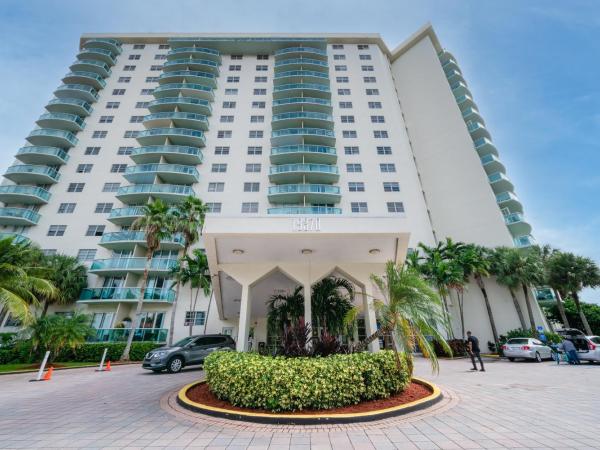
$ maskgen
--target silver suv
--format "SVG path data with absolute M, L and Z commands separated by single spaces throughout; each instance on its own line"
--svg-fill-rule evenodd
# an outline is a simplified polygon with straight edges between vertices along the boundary
M 208 335 L 191 336 L 181 340 L 170 347 L 166 346 L 155 349 L 146 354 L 142 366 L 145 369 L 151 370 L 155 372 L 160 372 L 165 369 L 170 373 L 177 373 L 185 366 L 202 364 L 206 356 L 212 352 L 218 350 L 235 350 L 235 343 L 231 336 L 218 334 Z

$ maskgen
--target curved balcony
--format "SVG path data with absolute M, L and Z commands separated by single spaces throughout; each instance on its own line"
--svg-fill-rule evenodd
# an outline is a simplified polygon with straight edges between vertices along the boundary
M 106 38 L 92 38 L 87 40 L 83 43 L 83 47 L 88 48 L 98 48 L 108 50 L 117 55 L 121 54 L 122 48 L 121 49 L 122 43 L 119 41 L 114 39 Z
M 203 99 L 187 97 L 169 97 L 154 100 L 149 103 L 148 108 L 151 113 L 159 112 L 172 111 L 176 108 L 181 112 L 190 112 L 208 115 L 210 115 L 212 110 L 209 101 Z
M 67 131 L 62 130 L 41 128 L 34 130 L 29 134 L 26 140 L 35 146 L 43 146 L 67 148 L 74 147 L 79 142 L 75 135 Z
M 467 124 L 467 128 L 473 139 L 476 140 L 482 138 L 486 138 L 490 139 L 491 137 L 488 131 L 483 123 L 478 121 L 468 121 Z
M 121 275 L 130 272 L 142 275 L 147 261 L 145 257 L 129 257 L 127 258 L 121 258 L 99 259 L 93 261 L 88 272 L 105 276 L 116 275 Z M 149 273 L 153 275 L 167 275 L 178 263 L 177 259 L 163 258 L 153 258 L 149 268 Z
M 104 233 L 98 245 L 108 249 L 134 249 L 136 245 L 147 247 L 145 232 L 141 231 L 123 231 L 117 232 Z M 179 250 L 183 248 L 184 244 L 184 239 L 182 235 L 178 234 L 161 239 L 160 248 L 162 250 Z
M 476 105 L 473 99 L 470 95 L 466 94 L 456 97 L 455 96 L 456 102 L 461 110 L 468 107 L 476 107 Z
M 36 186 L 22 185 L 0 185 L 0 201 L 6 204 L 47 204 L 51 196 L 50 192 L 42 188 Z
M 332 130 L 319 128 L 285 128 L 287 129 L 274 130 L 271 134 L 271 141 L 274 146 L 296 144 L 322 144 L 328 146 L 335 146 L 335 135 Z
M 60 178 L 60 175 L 57 170 L 51 167 L 40 165 L 14 165 L 7 168 L 4 177 L 16 183 L 23 184 L 52 184 L 57 183 Z
M 85 71 L 94 72 L 100 75 L 105 78 L 109 77 L 112 72 L 109 65 L 101 61 L 91 60 L 76 60 L 70 67 L 71 71 Z
M 205 59 L 189 58 L 183 58 L 181 59 L 169 60 L 164 63 L 163 70 L 166 72 L 180 70 L 188 70 L 209 71 L 216 75 L 220 72 L 218 68 L 219 64 L 214 61 Z
M 474 120 L 479 122 L 484 123 L 483 119 L 480 114 L 476 107 L 468 107 L 462 111 L 462 115 L 465 120 L 465 121 L 469 121 Z
M 30 242 L 30 239 L 26 236 L 18 233 L 6 232 L 0 232 L 0 240 L 10 238 L 12 238 L 14 244 L 25 244 Z
M 480 157 L 484 156 L 488 154 L 492 154 L 498 157 L 498 152 L 495 146 L 490 139 L 486 138 L 482 138 L 474 140 L 474 146 Z
M 275 63 L 275 70 L 282 68 L 286 70 L 308 69 L 313 70 L 323 70 L 326 74 L 328 71 L 329 65 L 327 61 L 322 60 L 318 60 L 310 58 L 288 58 L 290 59 L 278 60 Z
M 444 71 L 452 69 L 457 69 L 459 68 L 457 63 L 453 57 L 449 57 L 444 61 L 440 61 L 443 69 Z
M 96 60 L 101 61 L 111 66 L 115 65 L 116 61 L 116 55 L 112 51 L 102 48 L 98 48 L 84 47 L 77 56 L 77 59 L 84 60 Z
M 516 247 L 521 248 L 529 247 L 535 245 L 536 243 L 535 239 L 530 235 L 525 235 L 523 236 L 519 236 L 514 238 L 514 243 Z
M 93 109 L 86 101 L 80 99 L 72 98 L 57 98 L 50 101 L 46 107 L 49 112 L 56 113 L 62 113 L 73 114 L 84 117 L 88 116 L 92 113 Z
M 329 85 L 316 83 L 293 83 L 291 84 L 285 84 L 274 86 L 273 93 L 273 98 L 277 99 L 302 96 L 306 94 L 316 98 L 331 98 L 331 91 Z
M 78 303 L 96 303 L 119 302 L 137 302 L 141 294 L 141 288 L 137 287 L 126 287 L 114 288 L 102 287 L 100 288 L 87 288 L 82 290 L 79 298 Z M 144 301 L 148 301 L 151 303 L 172 303 L 175 298 L 175 292 L 171 289 L 160 289 L 147 287 L 144 293 Z
M 37 224 L 41 216 L 39 214 L 32 210 L 24 208 L 8 207 L 0 207 L 0 225 L 25 226 L 32 226 Z
M 496 195 L 496 200 L 500 208 L 508 208 L 512 212 L 518 212 L 523 213 L 522 205 L 519 200 L 517 196 L 512 192 L 507 191 Z
M 150 184 L 154 182 L 156 176 L 166 183 L 181 184 L 192 184 L 198 182 L 199 174 L 196 168 L 192 166 L 175 164 L 143 164 L 127 167 L 124 177 L 130 182 L 136 184 Z
M 195 196 L 195 193 L 190 186 L 165 184 L 140 184 L 120 187 L 116 195 L 117 198 L 127 204 L 137 204 L 144 203 L 150 197 L 159 198 L 168 203 L 173 203 L 181 201 L 191 195 Z
M 512 234 L 516 236 L 527 235 L 531 233 L 532 229 L 531 225 L 525 221 L 523 214 L 519 213 L 512 213 L 504 216 L 505 222 Z
M 116 208 L 112 209 L 110 214 L 108 218 L 109 221 L 117 225 L 124 226 L 131 225 L 134 220 L 144 215 L 144 206 L 131 206 L 133 207 Z
M 268 214 L 279 215 L 320 215 L 341 214 L 342 212 L 341 208 L 332 207 L 316 206 L 287 206 L 285 207 L 268 208 L 267 212 Z
M 298 126 L 299 127 L 312 127 L 323 128 L 332 130 L 334 126 L 333 117 L 332 115 L 326 113 L 306 111 L 299 112 L 290 112 L 273 115 L 272 120 L 272 128 L 275 129 Z
M 101 89 L 105 87 L 106 83 L 103 77 L 94 72 L 84 71 L 77 71 L 66 74 L 62 81 L 66 84 L 88 84 L 92 86 L 97 90 Z
M 164 72 L 159 76 L 159 84 L 185 82 L 197 83 L 212 87 L 216 87 L 216 76 L 213 74 L 208 72 L 185 70 L 178 71 Z
M 88 85 L 80 84 L 66 84 L 58 87 L 54 93 L 57 98 L 75 98 L 83 100 L 89 103 L 92 103 L 98 100 L 98 94 L 96 90 L 92 87 Z
M 318 48 L 301 46 L 297 46 L 295 47 L 290 47 L 276 50 L 274 54 L 276 58 L 283 56 L 286 56 L 292 58 L 297 58 L 308 55 L 310 57 L 315 57 L 319 59 L 327 60 L 327 50 Z
M 77 115 L 65 113 L 47 113 L 40 116 L 40 117 L 35 123 L 42 128 L 59 129 L 75 132 L 82 131 L 85 127 L 84 119 Z
M 192 146 L 201 147 L 205 145 L 205 138 L 202 131 L 183 128 L 154 128 L 140 131 L 137 137 L 138 142 L 143 146 L 166 144 L 167 141 L 175 145 Z
M 459 97 L 463 95 L 471 95 L 471 93 L 467 86 L 464 82 L 460 81 L 457 81 L 449 85 L 452 91 L 452 92 L 455 97 Z
M 150 146 L 134 148 L 130 157 L 136 164 L 153 163 L 159 163 L 163 157 L 168 163 L 194 165 L 201 164 L 203 157 L 202 151 L 197 147 L 180 146 L 170 145 L 160 145 L 158 146 Z
M 213 89 L 212 87 L 199 84 L 185 83 L 170 83 L 166 84 L 163 84 L 154 89 L 153 94 L 155 98 L 176 97 L 181 94 L 183 96 L 196 98 L 200 98 L 213 101 L 214 97 Z
M 192 46 L 194 47 L 182 47 L 174 48 L 169 51 L 167 55 L 168 60 L 199 57 L 203 59 L 208 59 L 220 63 L 221 61 L 221 56 L 219 51 L 213 49 L 198 47 Z
M 69 155 L 63 149 L 55 147 L 39 146 L 29 146 L 20 148 L 17 152 L 16 158 L 25 164 L 40 165 L 61 165 L 66 164 L 69 159 Z
M 490 153 L 480 158 L 483 167 L 488 174 L 492 174 L 496 172 L 502 172 L 502 173 L 506 172 L 505 166 L 502 163 L 495 155 Z
M 208 130 L 208 121 L 207 116 L 195 113 L 175 112 L 162 112 L 160 113 L 151 114 L 144 117 L 143 123 L 147 128 L 168 127 L 172 124 L 176 127 L 195 129 L 204 130 Z
M 465 81 L 460 70 L 456 68 L 451 68 L 444 71 L 445 74 L 447 79 L 452 82 L 459 81 L 463 82 L 464 83 Z
M 293 98 L 274 99 L 272 105 L 273 113 L 281 113 L 291 111 L 297 111 L 300 109 L 322 112 L 332 112 L 332 105 L 329 99 L 310 97 L 291 97 Z
M 289 145 L 291 146 L 273 147 L 271 150 L 270 161 L 274 164 L 281 164 L 297 162 L 311 163 L 334 164 L 337 160 L 337 153 L 335 147 L 312 145 Z
M 322 164 L 298 163 L 300 164 L 286 164 L 274 166 L 270 168 L 269 180 L 273 183 L 281 184 L 298 183 L 318 183 L 329 184 L 337 182 L 339 178 L 339 171 L 337 166 Z
M 514 191 L 514 186 L 513 184 L 504 173 L 500 172 L 496 172 L 488 176 L 488 180 L 494 191 L 494 192 L 499 193 L 507 191 Z
M 329 81 L 329 74 L 326 72 L 322 72 L 307 70 L 294 70 L 292 71 L 278 72 L 274 74 L 274 79 L 277 83 L 279 81 L 287 83 L 314 82 L 316 81 L 317 83 L 322 81 L 327 82 Z
M 311 203 L 336 203 L 340 201 L 341 196 L 339 187 L 325 184 L 285 184 L 283 185 L 270 186 L 268 192 L 268 198 L 271 203 L 283 203 L 287 204 L 300 203 L 304 201 Z

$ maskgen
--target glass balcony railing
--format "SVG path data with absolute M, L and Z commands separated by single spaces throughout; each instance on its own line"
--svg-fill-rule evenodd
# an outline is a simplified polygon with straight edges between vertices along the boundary
M 131 329 L 129 328 L 111 328 L 107 329 L 100 329 L 96 330 L 96 334 L 89 339 L 90 342 L 123 342 L 127 340 Z M 168 331 L 168 329 L 160 328 L 136 328 L 134 331 L 133 341 L 140 342 L 150 342 L 161 343 L 166 342 Z
M 33 145 L 70 148 L 78 144 L 78 139 L 70 132 L 62 130 L 42 128 L 31 131 L 26 139 Z
M 341 208 L 332 207 L 310 206 L 290 206 L 286 207 L 282 207 L 270 208 L 267 210 L 268 214 L 277 214 L 288 215 L 307 214 L 309 215 L 314 214 L 341 214 Z
M 30 243 L 30 239 L 22 234 L 9 232 L 0 232 L 0 240 L 10 238 L 12 239 L 14 244 Z
M 467 94 L 456 97 L 455 96 L 457 104 L 461 107 L 461 108 L 466 106 L 473 105 L 475 104 L 473 98 L 469 95 L 465 95 Z
M 65 84 L 58 87 L 54 93 L 57 98 L 76 98 L 90 102 L 94 102 L 98 100 L 98 94 L 96 90 L 92 87 L 87 85 L 81 84 Z
M 287 184 L 270 186 L 268 192 L 269 200 L 274 203 L 284 203 L 288 204 L 295 203 L 302 203 L 304 201 L 311 203 L 335 203 L 339 201 L 340 195 L 340 190 L 339 186 L 323 184 L 313 184 L 299 183 L 297 184 Z
M 63 81 L 66 84 L 70 84 L 89 83 L 96 89 L 101 89 L 105 87 L 106 83 L 102 76 L 94 72 L 84 71 L 74 71 L 68 73 L 64 76 Z
M 153 94 L 156 98 L 174 96 L 176 96 L 180 93 L 185 96 L 192 96 L 196 95 L 203 98 L 213 99 L 214 96 L 212 87 L 193 83 L 168 83 L 160 85 L 154 89 Z
M 96 48 L 84 47 L 78 55 L 78 59 L 86 59 L 99 60 L 104 62 L 112 66 L 116 63 L 116 55 L 112 51 L 105 49 L 100 48 Z
M 337 153 L 335 147 L 316 145 L 301 144 L 299 145 L 292 145 L 276 147 L 272 147 L 270 159 L 273 164 L 278 164 L 296 162 L 319 163 L 334 163 L 337 159 Z
M 274 79 L 276 80 L 292 78 L 296 79 L 313 78 L 319 79 L 327 81 L 329 77 L 328 73 L 308 70 L 294 70 L 292 71 L 279 72 L 275 74 Z
M 273 166 L 269 169 L 271 174 L 275 174 L 291 172 L 321 172 L 335 174 L 339 174 L 339 170 L 337 166 L 328 165 L 324 164 L 307 164 L 301 163 L 299 164 L 288 164 Z
M 326 94 L 328 97 L 331 92 L 329 85 L 314 83 L 293 83 L 289 84 L 284 84 L 275 86 L 273 92 L 275 96 L 281 93 L 286 93 L 298 91 L 313 91 L 313 95 L 315 95 L 315 92 Z
M 47 203 L 51 196 L 50 192 L 40 187 L 25 185 L 0 185 L 0 201 L 7 203 L 30 203 L 32 204 Z
M 157 145 L 155 146 L 147 146 L 136 148 L 134 148 L 130 156 L 137 164 L 146 163 L 152 163 L 159 162 L 163 156 L 169 163 L 198 164 L 202 162 L 203 156 L 201 149 L 197 147 L 188 146 L 166 145 Z
M 292 112 L 284 113 L 273 115 L 272 120 L 273 122 L 289 120 L 308 120 L 310 119 L 320 121 L 324 121 L 333 122 L 333 116 L 325 113 L 305 111 L 301 112 Z
M 136 218 L 144 215 L 144 211 L 145 211 L 143 206 L 135 206 L 133 207 L 115 208 L 111 210 L 108 220 L 112 222 L 118 223 L 122 223 L 131 222 Z
M 115 54 L 120 54 L 122 50 L 122 43 L 118 40 L 107 38 L 91 38 L 86 41 L 83 45 L 83 47 L 90 48 L 101 48 L 106 49 L 111 51 Z
M 181 82 L 185 80 L 187 82 L 191 82 L 198 81 L 206 85 L 214 87 L 216 86 L 216 78 L 215 74 L 207 72 L 187 70 L 181 70 L 179 71 L 174 71 L 166 72 L 162 73 L 159 77 L 159 83 L 166 82 Z
M 284 55 L 297 54 L 301 55 L 302 54 L 306 54 L 315 55 L 327 58 L 327 50 L 311 47 L 297 46 L 299 47 L 292 47 L 280 49 L 275 51 L 275 57 L 278 57 Z
M 108 247 L 112 246 L 109 244 L 129 243 L 142 245 L 144 246 L 146 242 L 146 234 L 142 231 L 122 231 L 116 232 L 104 233 L 101 238 L 100 244 Z M 177 234 L 171 236 L 161 239 L 161 248 L 165 249 L 166 246 L 173 247 L 182 247 L 184 243 L 183 235 Z
M 512 201 L 513 202 L 519 202 L 519 200 L 517 196 L 512 192 L 504 192 L 496 195 L 496 199 L 498 203 L 503 203 Z
M 327 61 L 308 58 L 290 58 L 283 60 L 277 60 L 275 63 L 275 68 L 292 66 L 305 67 L 310 67 L 312 66 L 320 68 L 327 69 L 329 65 Z
M 220 52 L 216 50 L 208 48 L 198 47 L 177 47 L 179 48 L 174 48 L 169 51 L 168 56 L 169 59 L 198 56 L 220 62 L 221 60 Z
M 30 182 L 37 184 L 55 183 L 60 179 L 60 175 L 56 169 L 42 165 L 14 165 L 7 168 L 4 176 L 12 181 L 19 183 L 31 181 Z
M 152 124 L 161 125 L 165 123 L 172 122 L 177 126 L 178 124 L 184 126 L 196 126 L 204 130 L 208 129 L 208 117 L 205 115 L 195 113 L 181 112 L 161 112 L 144 116 L 144 125 L 149 126 Z
M 149 196 L 154 196 L 167 201 L 177 201 L 187 196 L 196 195 L 190 186 L 182 185 L 160 184 L 139 184 L 137 185 L 132 185 L 119 188 L 116 197 L 127 200 L 128 199 L 139 202 L 144 200 Z
M 47 110 L 51 112 L 75 114 L 79 116 L 87 116 L 92 113 L 93 109 L 86 101 L 80 99 L 70 98 L 58 98 L 50 101 L 46 107 Z
M 514 213 L 504 216 L 506 224 L 511 225 L 509 224 L 514 224 L 516 223 L 525 221 L 523 214 L 519 213 Z
M 199 178 L 199 174 L 196 168 L 193 166 L 174 164 L 141 164 L 127 167 L 124 178 L 133 183 L 152 183 L 157 175 L 164 181 L 168 183 L 178 183 L 189 184 L 196 183 Z
M 117 288 L 102 287 L 98 288 L 89 288 L 83 289 L 78 300 L 82 301 L 99 300 L 103 301 L 107 300 L 124 301 L 137 301 L 141 295 L 141 288 L 137 287 L 121 287 Z M 147 287 L 144 293 L 144 301 L 150 301 L 167 302 L 172 303 L 175 297 L 175 291 L 168 289 Z
M 337 155 L 336 148 L 334 147 L 323 146 L 313 145 L 290 145 L 292 146 L 274 147 L 271 150 L 271 155 L 279 155 L 293 153 L 313 153 L 330 155 L 335 156 Z
M 26 208 L 8 207 L 0 207 L 0 225 L 28 226 L 37 224 L 41 216 L 34 211 Z
M 69 159 L 68 153 L 61 148 L 45 146 L 27 146 L 21 148 L 17 151 L 16 158 L 26 164 L 34 164 L 60 165 L 65 164 Z
M 491 153 L 497 156 L 498 153 L 493 143 L 490 139 L 486 137 L 481 137 L 483 138 L 474 139 L 474 146 L 481 157 L 489 153 Z
M 77 115 L 65 113 L 45 113 L 47 114 L 42 114 L 36 122 L 41 127 L 65 129 L 72 132 L 82 131 L 85 127 L 84 119 Z
M 93 261 L 90 267 L 90 272 L 129 272 L 144 272 L 147 261 L 147 258 L 143 257 L 127 257 L 125 258 L 120 258 L 98 259 Z M 179 263 L 176 258 L 152 258 L 149 268 L 149 271 L 154 272 L 168 272 Z
M 285 107 L 290 108 L 297 108 L 306 106 L 311 107 L 323 108 L 327 110 L 330 110 L 332 106 L 330 100 L 325 98 L 305 97 L 290 97 L 292 98 L 274 99 L 273 102 L 273 108 L 281 108 Z
M 211 113 L 212 109 L 209 101 L 204 99 L 187 97 L 168 97 L 154 100 L 149 102 L 148 109 L 152 112 L 171 111 L 176 107 L 183 112 L 205 112 L 209 114 Z
M 519 236 L 514 238 L 514 242 L 516 247 L 522 248 L 525 247 L 529 247 L 535 245 L 536 243 L 535 239 L 530 235 L 527 235 L 523 236 Z
M 303 140 L 303 142 L 310 144 L 319 144 L 321 143 L 332 147 L 335 143 L 335 134 L 333 130 L 321 128 L 284 128 L 286 129 L 273 130 L 271 134 L 272 142 L 275 145 L 282 145 L 299 143 L 298 141 Z
M 138 132 L 137 140 L 140 144 L 145 145 L 159 144 L 163 143 L 167 137 L 174 145 L 189 145 L 204 146 L 205 140 L 204 135 L 202 131 L 183 128 L 153 128 Z
M 70 69 L 73 71 L 91 71 L 96 72 L 105 78 L 110 76 L 112 72 L 109 65 L 103 62 L 90 59 L 83 59 L 77 60 L 71 64 Z
M 180 59 L 170 60 L 166 61 L 163 66 L 165 71 L 181 69 L 188 68 L 200 68 L 204 70 L 212 70 L 216 74 L 220 73 L 218 67 L 220 63 L 210 60 L 206 59 L 190 58 L 184 58 Z

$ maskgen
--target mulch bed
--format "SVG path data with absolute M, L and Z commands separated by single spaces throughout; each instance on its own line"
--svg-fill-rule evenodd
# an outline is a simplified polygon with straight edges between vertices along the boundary
M 361 413 L 380 410 L 398 406 L 415 401 L 428 396 L 432 393 L 430 389 L 418 383 L 412 382 L 405 391 L 388 398 L 367 401 L 357 404 L 333 409 L 323 410 L 306 410 L 291 412 L 283 412 L 286 414 L 303 415 L 320 414 L 332 414 Z M 240 407 L 235 406 L 226 401 L 218 399 L 209 389 L 207 383 L 203 383 L 193 387 L 187 391 L 187 397 L 192 401 L 213 407 L 227 409 L 234 411 L 257 413 L 268 413 L 273 414 L 273 411 Z

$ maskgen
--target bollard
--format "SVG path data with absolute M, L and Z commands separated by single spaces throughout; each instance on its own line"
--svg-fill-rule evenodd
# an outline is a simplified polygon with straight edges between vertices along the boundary
M 50 354 L 50 351 L 46 351 L 46 352 L 41 365 L 36 379 L 29 381 L 40 381 L 42 380 L 42 376 L 44 372 L 44 370 Z
M 105 348 L 103 353 L 99 367 L 99 368 L 95 370 L 100 372 L 106 370 L 103 368 L 105 359 L 107 354 L 108 348 Z

